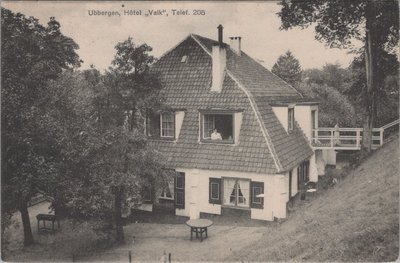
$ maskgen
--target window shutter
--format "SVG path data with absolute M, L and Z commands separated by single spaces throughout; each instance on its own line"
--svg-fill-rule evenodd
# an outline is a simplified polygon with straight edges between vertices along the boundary
M 214 204 L 221 204 L 221 179 L 219 178 L 209 178 L 209 203 Z
M 177 172 L 175 178 L 174 178 L 175 198 L 175 208 L 184 209 L 185 207 L 185 173 L 179 172 Z
M 264 197 L 257 197 L 257 195 L 262 194 L 264 194 L 264 182 L 257 182 L 251 181 L 251 188 L 250 186 L 251 194 L 250 192 L 251 198 L 251 208 L 256 208 L 263 209 L 264 205 Z

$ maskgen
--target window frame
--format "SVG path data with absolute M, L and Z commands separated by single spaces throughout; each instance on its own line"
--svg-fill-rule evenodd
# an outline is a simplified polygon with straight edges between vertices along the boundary
M 216 144 L 235 144 L 235 117 L 236 111 L 228 110 L 199 110 L 200 114 L 200 142 Z M 213 115 L 214 117 L 214 127 L 215 125 L 215 115 L 230 115 L 232 118 L 232 140 L 211 140 L 211 136 L 206 138 L 204 137 L 205 131 L 204 132 L 205 124 L 205 115 Z
M 265 194 L 265 191 L 264 182 L 255 181 L 251 181 L 250 185 L 251 197 L 250 207 L 252 208 L 263 209 L 264 207 L 264 202 L 265 198 L 263 197 L 256 197 L 258 194 L 255 194 L 254 190 L 257 189 L 255 188 L 261 189 L 261 193 L 258 193 L 261 194 Z M 258 203 L 257 201 L 256 203 L 255 198 L 259 198 L 260 200 Z
M 165 189 L 162 189 L 162 191 L 159 197 L 158 197 L 159 199 L 168 200 L 174 200 L 175 193 L 174 189 L 175 191 L 174 187 L 175 188 L 173 184 L 173 182 L 168 182 L 167 189 L 168 187 L 170 191 L 171 189 L 170 190 L 170 185 L 171 183 L 173 192 L 171 193 L 171 197 L 167 197 L 166 194 L 165 190 L 164 192 Z M 164 195 L 161 194 L 165 193 L 164 194 Z
M 224 187 L 221 187 L 221 205 L 225 206 L 223 207 L 228 207 L 238 209 L 250 209 L 251 207 L 251 202 L 252 198 L 251 193 L 251 183 L 252 183 L 251 179 L 246 178 L 228 177 L 222 177 L 221 180 L 222 181 L 221 186 L 225 185 L 224 180 L 235 180 L 234 188 L 235 192 L 235 204 L 228 204 L 224 203 L 222 199 L 225 195 L 225 191 Z M 248 182 L 249 186 L 249 194 L 247 198 L 247 205 L 245 206 L 238 205 L 238 199 L 239 197 L 238 192 L 239 192 L 237 187 L 236 186 L 238 182 L 239 181 L 244 181 Z M 229 199 L 231 196 L 231 192 L 229 195 Z
M 175 140 L 176 138 L 176 112 L 174 111 L 165 111 L 163 112 L 155 113 L 151 116 L 156 117 L 158 117 L 158 132 L 160 132 L 156 135 L 149 135 L 151 123 L 151 117 L 147 116 L 146 119 L 146 123 L 145 128 L 147 137 L 152 139 L 171 140 Z M 171 136 L 167 136 L 163 135 L 163 115 L 165 115 L 166 114 L 170 114 L 172 115 L 172 119 L 173 135 Z
M 162 138 L 175 139 L 176 129 L 176 116 L 175 112 L 164 112 L 160 113 L 160 138 Z M 172 127 L 173 135 L 169 136 L 163 135 L 163 129 L 164 131 L 163 122 L 163 116 L 169 114 L 173 115 L 172 116 Z

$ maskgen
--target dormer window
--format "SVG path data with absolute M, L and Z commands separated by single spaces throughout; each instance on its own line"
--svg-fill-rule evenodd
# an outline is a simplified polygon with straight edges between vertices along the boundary
M 294 107 L 288 107 L 288 132 L 291 132 L 294 128 Z
M 226 110 L 201 110 L 200 115 L 200 141 L 210 143 L 235 143 L 236 139 L 235 136 L 238 132 L 235 127 L 236 123 L 240 126 L 241 118 L 241 112 L 237 112 Z
M 242 120 L 242 109 L 219 109 L 217 108 L 213 109 L 199 109 L 200 122 L 199 139 L 200 142 L 221 144 L 235 144 L 239 143 L 240 131 Z
M 173 113 L 169 112 L 167 113 L 163 113 L 160 115 L 161 119 L 161 137 L 172 138 L 174 138 L 175 134 L 175 116 Z
M 201 114 L 201 141 L 205 142 L 220 143 L 234 143 L 234 113 L 227 113 L 209 112 L 205 112 Z
M 146 118 L 146 130 L 147 136 L 152 137 L 159 138 L 174 139 L 175 137 L 175 113 L 173 112 L 162 112 L 164 113 L 154 114 Z

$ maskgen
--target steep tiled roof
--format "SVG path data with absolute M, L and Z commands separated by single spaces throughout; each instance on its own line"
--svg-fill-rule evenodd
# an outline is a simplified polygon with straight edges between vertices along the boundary
M 275 116 L 268 101 L 304 100 L 297 91 L 253 60 L 244 53 L 240 57 L 228 49 L 227 54 L 227 74 L 224 79 L 223 88 L 220 93 L 210 92 L 212 72 L 212 63 L 210 53 L 213 41 L 196 35 L 191 35 L 162 57 L 155 63 L 153 70 L 159 73 L 164 89 L 166 104 L 174 108 L 185 109 L 185 115 L 179 138 L 176 142 L 159 140 L 150 140 L 154 145 L 168 157 L 169 166 L 177 168 L 190 168 L 252 172 L 270 174 L 282 172 L 292 168 L 305 159 L 312 155 L 312 151 L 300 128 L 296 125 L 293 132 L 288 134 Z M 236 145 L 213 144 L 199 143 L 199 109 L 205 108 L 220 108 L 239 109 L 243 110 L 243 117 L 239 139 Z M 185 55 L 189 58 L 182 64 L 181 59 Z
M 246 88 L 251 92 L 253 96 L 261 96 L 270 97 L 276 99 L 290 98 L 295 99 L 301 99 L 302 97 L 299 92 L 292 87 L 280 78 L 275 75 L 251 58 L 244 52 L 242 51 L 240 56 L 236 55 L 229 47 L 227 50 L 227 67 L 238 79 L 241 83 L 245 84 Z M 211 54 L 212 46 L 218 44 L 218 42 L 198 35 L 192 35 L 195 39 L 199 41 L 206 50 Z

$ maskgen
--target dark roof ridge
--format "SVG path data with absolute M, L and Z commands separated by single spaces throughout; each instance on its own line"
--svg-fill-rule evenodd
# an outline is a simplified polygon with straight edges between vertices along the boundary
M 241 53 L 248 57 L 250 59 L 254 62 L 260 66 L 265 70 L 272 74 L 276 77 L 280 79 L 282 81 L 297 93 L 303 98 L 305 97 L 297 90 L 297 89 L 287 82 L 269 70 L 256 60 L 254 59 L 245 52 L 242 49 Z M 205 46 L 201 42 L 201 39 L 198 39 L 199 37 L 209 41 L 214 42 L 214 44 L 218 44 L 219 43 L 215 40 L 195 34 L 189 34 L 198 42 L 200 42 L 204 50 L 206 50 L 207 53 L 211 54 Z M 225 43 L 223 44 L 225 44 L 230 47 L 231 46 Z M 233 53 L 238 56 L 234 51 Z

